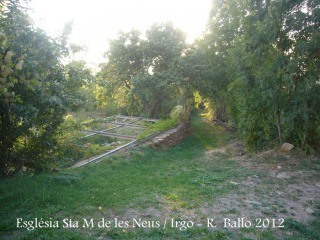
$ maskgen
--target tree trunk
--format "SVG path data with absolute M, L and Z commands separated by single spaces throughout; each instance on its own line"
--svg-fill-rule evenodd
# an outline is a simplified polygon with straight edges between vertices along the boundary
M 279 144 L 282 145 L 283 141 L 282 133 L 281 122 L 280 110 L 278 109 L 277 108 L 276 114 L 277 122 L 278 136 Z
M 1 157 L 0 162 L 0 169 L 2 177 L 6 177 L 8 174 L 8 164 L 11 160 L 11 149 L 13 148 L 13 144 L 10 137 L 10 132 L 11 124 L 8 106 L 5 104 L 3 104 L 3 108 L 1 112 L 1 140 L 0 153 Z

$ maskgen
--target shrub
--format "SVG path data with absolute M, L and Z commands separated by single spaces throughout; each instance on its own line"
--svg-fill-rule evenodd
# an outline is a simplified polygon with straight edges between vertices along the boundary
M 170 114 L 171 119 L 172 119 L 178 122 L 181 121 L 184 115 L 183 107 L 180 105 L 178 105 L 174 107 Z

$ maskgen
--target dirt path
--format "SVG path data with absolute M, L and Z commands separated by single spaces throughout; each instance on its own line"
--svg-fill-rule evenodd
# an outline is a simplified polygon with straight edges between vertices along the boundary
M 202 207 L 202 211 L 207 212 L 214 212 L 227 218 L 235 219 L 240 216 L 249 219 L 268 219 L 272 218 L 279 219 L 284 219 L 284 231 L 272 230 L 279 239 L 295 236 L 295 228 L 301 230 L 313 223 L 319 224 L 320 202 L 320 163 L 318 158 L 314 156 L 307 157 L 297 151 L 289 154 L 285 154 L 278 151 L 271 150 L 255 155 L 233 156 L 233 159 L 237 161 L 241 167 L 256 172 L 255 174 L 229 182 L 236 186 L 236 190 L 218 199 L 214 205 L 207 205 Z M 216 152 L 211 152 L 206 154 L 209 159 L 217 159 Z

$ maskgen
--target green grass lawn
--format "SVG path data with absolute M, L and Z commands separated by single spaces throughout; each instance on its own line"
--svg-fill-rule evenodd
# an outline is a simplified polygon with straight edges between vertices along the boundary
M 231 135 L 223 129 L 205 122 L 196 116 L 192 122 L 193 130 L 192 134 L 181 143 L 167 150 L 158 150 L 146 148 L 138 148 L 126 153 L 111 157 L 97 164 L 87 165 L 82 168 L 64 171 L 54 174 L 44 174 L 33 176 L 23 175 L 0 181 L 0 238 L 9 239 L 233 239 L 233 233 L 222 229 L 212 230 L 204 226 L 195 226 L 186 230 L 175 227 L 163 227 L 165 219 L 190 220 L 196 223 L 203 221 L 209 216 L 214 216 L 214 213 L 204 213 L 199 210 L 207 204 L 214 204 L 215 199 L 231 191 L 236 190 L 237 186 L 229 183 L 253 173 L 249 170 L 240 167 L 238 163 L 225 154 L 220 154 L 213 160 L 208 160 L 205 155 L 206 151 L 221 147 L 229 141 Z M 17 218 L 30 221 L 38 218 L 46 221 L 50 220 L 59 222 L 59 228 L 48 228 L 29 230 L 25 228 L 17 228 Z M 129 221 L 131 225 L 134 218 L 149 221 L 160 221 L 160 228 L 155 227 L 135 228 L 115 227 L 114 222 L 116 218 L 120 221 Z M 94 219 L 95 225 L 102 219 L 113 220 L 111 228 L 82 228 L 83 219 Z M 71 228 L 63 228 L 63 221 L 66 217 L 74 223 L 78 221 L 79 227 Z M 267 239 L 273 239 L 271 234 Z

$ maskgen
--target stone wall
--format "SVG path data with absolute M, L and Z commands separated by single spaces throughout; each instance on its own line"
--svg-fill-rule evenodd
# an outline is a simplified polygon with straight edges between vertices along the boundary
M 189 134 L 191 130 L 191 126 L 189 122 L 184 122 L 186 123 L 180 123 L 176 128 L 172 129 L 171 129 L 156 137 L 150 142 L 149 141 L 148 146 L 152 147 L 163 148 L 168 148 L 179 143 L 183 139 Z

